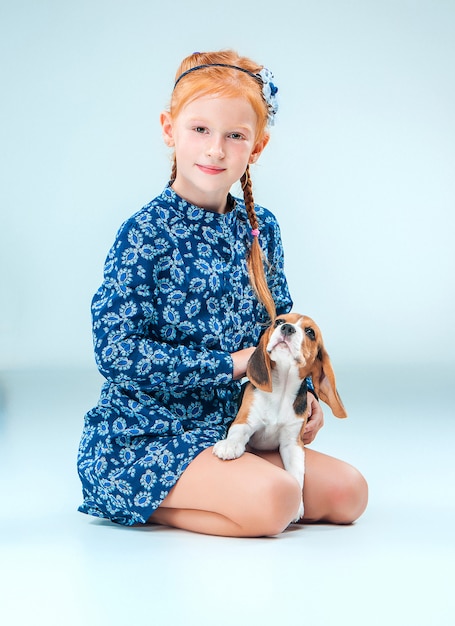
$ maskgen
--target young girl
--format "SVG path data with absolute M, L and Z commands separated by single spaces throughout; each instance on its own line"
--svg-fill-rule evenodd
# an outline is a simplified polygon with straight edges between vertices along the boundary
M 291 311 L 292 304 L 283 270 L 283 253 L 278 222 L 267 209 L 254 205 L 249 166 L 256 162 L 269 141 L 268 129 L 276 113 L 276 90 L 270 71 L 231 51 L 194 54 L 184 59 L 177 73 L 169 110 L 160 115 L 164 142 L 175 151 L 170 183 L 163 192 L 123 224 L 108 255 L 103 282 L 92 302 L 94 343 L 97 366 L 106 379 L 97 406 L 87 413 L 78 456 L 78 467 L 84 498 L 80 511 L 127 525 L 157 523 L 208 534 L 249 537 L 279 534 L 294 520 L 301 499 L 297 482 L 283 469 L 279 452 L 249 451 L 237 460 L 223 461 L 212 454 L 212 445 L 224 436 L 236 413 L 242 377 L 261 332 L 276 315 Z M 306 522 L 350 523 L 363 513 L 368 498 L 365 479 L 352 466 L 307 448 L 304 498 Z M 311 395 L 311 415 L 305 434 L 305 443 L 310 443 L 323 423 L 323 413 L 316 399 Z M 241 180 L 244 200 L 230 196 L 231 186 Z

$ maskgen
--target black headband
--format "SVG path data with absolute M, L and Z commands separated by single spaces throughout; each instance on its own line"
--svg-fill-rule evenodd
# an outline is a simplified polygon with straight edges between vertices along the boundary
M 209 67 L 224 67 L 238 70 L 247 74 L 257 81 L 261 87 L 263 83 L 261 76 L 241 67 L 233 65 L 220 63 L 214 63 L 212 64 L 204 64 L 193 67 L 184 72 L 179 76 L 175 82 L 174 86 L 174 90 L 181 79 L 191 72 L 201 69 Z

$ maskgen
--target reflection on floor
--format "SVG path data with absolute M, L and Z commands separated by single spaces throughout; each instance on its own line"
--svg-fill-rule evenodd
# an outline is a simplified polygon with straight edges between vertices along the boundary
M 279 537 L 259 539 L 215 538 L 158 527 L 135 529 L 120 527 L 77 513 L 81 493 L 75 470 L 75 456 L 84 412 L 96 401 L 101 379 L 96 372 L 0 372 L 0 478 L 1 496 L 0 621 L 6 626 L 25 624 L 50 626 L 144 624 L 242 626 L 247 624 L 332 626 L 448 626 L 455 623 L 454 571 L 455 557 L 455 425 L 453 401 L 445 395 L 453 386 L 453 373 L 445 380 L 409 374 L 409 368 L 383 374 L 364 366 L 361 375 L 349 370 L 338 376 L 339 388 L 351 418 L 336 421 L 325 408 L 326 424 L 313 447 L 347 460 L 363 471 L 370 484 L 370 508 L 356 524 L 347 528 L 322 525 L 291 528 Z

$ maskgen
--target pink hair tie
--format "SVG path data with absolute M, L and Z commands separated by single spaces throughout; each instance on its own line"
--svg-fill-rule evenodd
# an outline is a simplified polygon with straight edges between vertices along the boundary
M 254 237 L 258 237 L 260 233 L 261 232 L 257 229 L 253 229 L 252 231 L 251 229 L 251 235 Z

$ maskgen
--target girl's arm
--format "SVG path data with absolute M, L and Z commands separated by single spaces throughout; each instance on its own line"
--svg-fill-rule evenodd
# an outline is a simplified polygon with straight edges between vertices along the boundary
M 232 359 L 233 363 L 233 378 L 237 380 L 243 378 L 245 375 L 248 362 L 255 349 L 254 347 L 250 347 L 236 352 L 231 354 Z
M 229 383 L 233 378 L 233 360 L 229 352 L 198 346 L 185 346 L 162 335 L 174 330 L 173 310 L 166 311 L 166 307 L 159 313 L 156 307 L 167 291 L 173 287 L 171 270 L 178 277 L 182 270 L 178 250 L 170 239 L 144 234 L 137 226 L 133 217 L 121 229 L 107 259 L 103 284 L 95 295 L 92 303 L 94 347 L 96 360 L 99 370 L 106 379 L 127 388 L 147 392 L 159 390 L 177 394 L 189 388 L 212 387 Z M 169 278 L 162 279 L 165 272 L 157 273 L 162 259 L 170 259 L 172 253 L 176 266 L 169 269 Z M 166 245 L 171 252 L 163 257 L 163 249 Z M 163 319 L 168 314 L 169 320 Z

